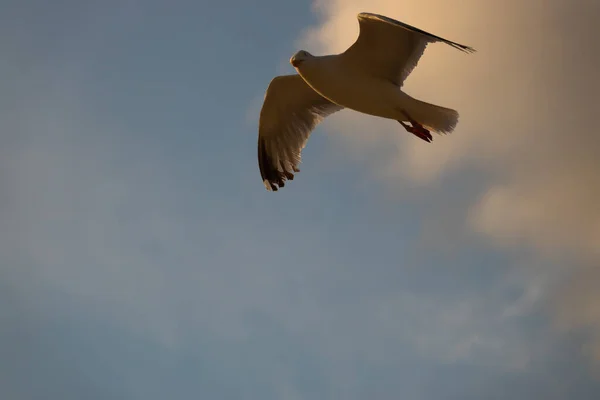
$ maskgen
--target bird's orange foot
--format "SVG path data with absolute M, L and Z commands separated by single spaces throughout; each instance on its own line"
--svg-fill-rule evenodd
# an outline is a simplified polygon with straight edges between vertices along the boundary
M 420 124 L 413 127 L 408 131 L 414 134 L 416 136 L 427 142 L 432 142 L 433 138 L 430 132 L 421 125 Z
M 431 133 L 420 124 L 413 120 L 409 116 L 409 120 L 413 126 L 410 126 L 401 121 L 398 121 L 407 131 L 413 134 L 423 140 L 429 143 L 433 140 Z

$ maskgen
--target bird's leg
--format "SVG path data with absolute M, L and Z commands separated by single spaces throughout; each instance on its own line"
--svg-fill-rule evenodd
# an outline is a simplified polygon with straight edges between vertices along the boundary
M 402 112 L 406 117 L 412 126 L 410 126 L 402 121 L 398 120 L 399 123 L 409 132 L 420 138 L 425 141 L 431 142 L 433 138 L 429 131 L 426 129 L 419 123 L 414 120 L 402 109 Z

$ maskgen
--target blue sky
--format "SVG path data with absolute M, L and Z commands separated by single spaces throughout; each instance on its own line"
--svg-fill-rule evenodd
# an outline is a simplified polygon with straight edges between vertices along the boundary
M 304 152 L 302 172 L 278 194 L 264 191 L 256 159 L 257 112 L 266 87 L 274 74 L 293 72 L 287 61 L 300 45 L 336 47 L 335 39 L 317 31 L 335 19 L 336 11 L 365 4 L 338 0 L 315 8 L 310 1 L 206 2 L 178 1 L 6 1 L 0 14 L 0 319 L 0 396 L 9 399 L 132 399 L 197 398 L 228 399 L 532 399 L 593 399 L 600 389 L 593 349 L 596 333 L 595 298 L 581 297 L 566 283 L 595 280 L 595 241 L 588 247 L 560 247 L 558 254 L 546 251 L 555 237 L 496 223 L 477 200 L 486 197 L 493 178 L 507 185 L 494 204 L 511 197 L 512 169 L 515 160 L 474 149 L 493 169 L 475 163 L 451 137 L 440 139 L 436 151 L 448 144 L 462 161 L 436 179 L 408 178 L 398 171 L 408 159 L 407 170 L 419 165 L 422 146 L 410 157 L 396 148 L 415 149 L 409 137 L 395 125 L 381 123 L 371 132 L 371 118 L 343 114 L 317 129 Z M 572 220 L 576 229 L 587 227 L 577 215 L 529 221 L 519 213 L 527 227 L 540 226 L 550 232 Z M 452 39 L 482 48 L 479 67 L 494 57 L 484 50 L 487 43 L 476 29 Z M 533 172 L 542 170 L 556 147 L 548 147 Z M 425 11 L 409 6 L 406 22 L 415 22 Z M 524 245 L 506 245 L 504 238 L 522 235 Z M 465 104 L 467 138 L 474 109 Z M 374 11 L 403 19 L 380 3 Z M 462 57 L 441 49 L 436 57 Z M 488 142 L 498 149 L 497 136 L 490 134 Z M 592 175 L 584 187 L 598 188 Z M 354 140 L 367 130 L 372 138 Z M 577 318 L 575 308 L 591 311 Z M 484 223 L 469 225 L 475 214 Z M 547 141 L 563 146 L 557 135 Z M 355 129 L 344 136 L 349 121 Z

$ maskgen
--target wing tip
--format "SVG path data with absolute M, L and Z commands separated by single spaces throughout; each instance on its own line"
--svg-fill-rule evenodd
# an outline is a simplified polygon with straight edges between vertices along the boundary
M 285 180 L 294 180 L 294 174 L 288 171 L 278 169 L 269 155 L 267 150 L 265 141 L 259 138 L 258 145 L 258 154 L 259 168 L 264 185 L 267 191 L 277 191 L 285 186 Z M 299 168 L 293 167 L 294 173 L 300 172 Z
M 463 45 L 453 42 L 451 42 L 450 45 L 455 48 L 459 50 L 468 54 L 472 54 L 477 52 L 478 51 L 474 48 L 470 46 Z

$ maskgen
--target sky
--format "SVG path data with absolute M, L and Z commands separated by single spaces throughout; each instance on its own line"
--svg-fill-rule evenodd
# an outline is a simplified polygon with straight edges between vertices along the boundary
M 600 187 L 600 133 L 597 126 L 600 56 L 596 42 L 600 4 L 596 0 L 464 1 L 459 4 L 440 0 L 192 1 L 125 0 L 81 1 L 3 0 L 0 15 L 0 365 L 0 397 L 13 400 L 51 399 L 340 399 L 595 399 L 600 391 Z M 343 51 L 358 34 L 357 12 L 378 12 L 479 50 L 469 56 L 441 44 L 430 45 L 404 87 L 414 97 L 460 111 L 457 130 L 428 144 L 405 132 L 397 123 L 347 111 L 333 115 L 316 129 L 303 153 L 302 172 L 279 193 L 267 192 L 261 182 L 256 156 L 258 114 L 268 82 L 277 74 L 294 73 L 288 58 L 302 47 L 315 55 Z

